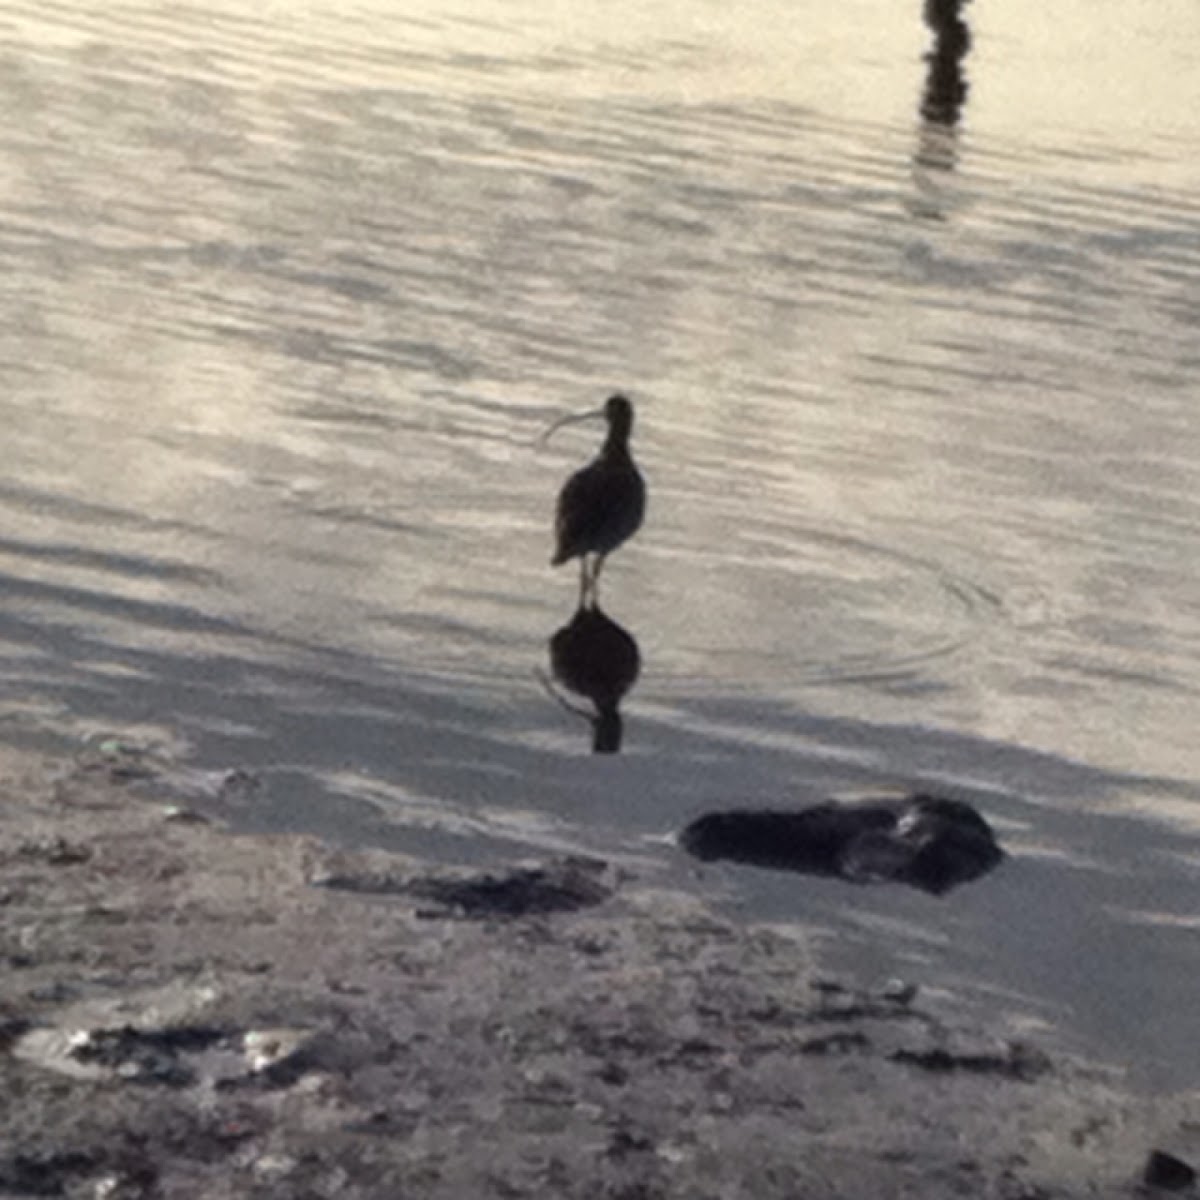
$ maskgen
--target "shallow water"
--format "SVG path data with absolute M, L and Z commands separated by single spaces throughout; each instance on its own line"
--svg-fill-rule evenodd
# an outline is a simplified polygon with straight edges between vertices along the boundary
M 249 827 L 298 828 L 484 861 L 534 847 L 584 847 L 719 893 L 749 915 L 818 927 L 832 958 L 866 975 L 902 974 L 1052 1025 L 1157 1087 L 1189 1086 L 1200 1072 L 1196 980 L 1200 756 L 1194 733 L 1200 658 L 1200 425 L 1193 410 L 1200 341 L 1200 12 L 1192 2 L 968 5 L 969 54 L 946 34 L 932 63 L 920 6 L 777 4 L 642 4 L 306 3 L 264 19 L 256 6 L 228 0 L 203 7 L 0 4 L 0 410 L 6 427 L 0 493 L 0 733 L 73 741 L 106 732 L 163 744 L 201 769 L 244 766 L 264 781 L 237 814 Z M 982 809 L 1014 856 L 997 874 L 944 899 L 733 868 L 692 869 L 660 838 L 708 808 L 806 803 L 837 789 L 916 784 L 945 789 Z M 535 675 L 575 602 L 574 568 L 548 568 L 550 511 L 562 477 L 594 452 L 598 430 L 576 425 L 538 449 L 542 428 L 620 387 L 638 406 L 634 442 L 652 497 L 646 527 L 604 570 L 603 604 L 639 640 L 643 663 L 619 757 L 591 757 L 588 727 L 549 699 Z

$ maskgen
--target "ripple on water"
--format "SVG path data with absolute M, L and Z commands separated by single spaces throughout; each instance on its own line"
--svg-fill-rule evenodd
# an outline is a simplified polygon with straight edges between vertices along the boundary
M 792 696 L 800 689 L 840 684 L 868 684 L 890 689 L 937 685 L 922 669 L 936 661 L 963 652 L 1002 616 L 1000 602 L 989 590 L 935 562 L 864 538 L 800 527 L 781 537 L 751 527 L 733 553 L 704 552 L 705 567 L 718 582 L 697 597 L 678 597 L 671 625 L 673 642 L 650 662 L 657 686 L 665 693 L 730 689 Z

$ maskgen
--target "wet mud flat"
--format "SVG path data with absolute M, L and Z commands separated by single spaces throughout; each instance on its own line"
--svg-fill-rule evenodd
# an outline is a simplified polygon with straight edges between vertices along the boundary
M 54 761 L 5 749 L 0 765 L 0 1196 L 141 1197 L 585 1198 L 599 1200 L 970 1196 L 1006 1200 L 1159 1194 L 1192 1187 L 1185 1164 L 1200 1147 L 1200 1101 L 1190 1096 L 1151 1100 L 1123 1093 L 1119 1079 L 998 1031 L 960 1025 L 950 1005 L 895 984 L 865 991 L 823 973 L 806 944 L 778 932 L 730 924 L 692 900 L 587 859 L 546 860 L 491 873 L 440 871 L 390 853 L 339 850 L 307 838 L 238 835 L 189 808 L 164 779 L 114 760 Z

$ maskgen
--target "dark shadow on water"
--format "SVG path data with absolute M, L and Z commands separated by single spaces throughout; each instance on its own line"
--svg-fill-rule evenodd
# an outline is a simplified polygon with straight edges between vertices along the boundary
M 623 721 L 618 707 L 638 678 L 641 667 L 640 649 L 633 635 L 604 612 L 596 601 L 583 601 L 570 620 L 549 638 L 549 654 L 552 677 L 566 690 L 591 702 L 591 711 L 577 706 L 552 692 L 571 711 L 587 719 L 592 727 L 592 749 L 594 753 L 618 753 L 623 741 Z
M 208 607 L 204 586 L 181 593 L 172 560 L 162 564 L 172 599 L 107 596 L 97 589 L 24 577 L 25 544 L 0 583 L 0 740 L 70 753 L 99 733 L 182 746 L 179 776 L 255 778 L 258 786 L 215 796 L 212 807 L 237 829 L 312 833 L 344 844 L 389 847 L 434 861 L 490 866 L 549 849 L 624 858 L 693 886 L 694 862 L 665 848 L 663 836 L 713 812 L 780 810 L 795 813 L 846 791 L 886 792 L 893 787 L 953 797 L 984 813 L 1008 852 L 1003 870 L 942 906 L 914 887 L 846 889 L 838 880 L 813 880 L 798 907 L 796 878 L 782 871 L 734 871 L 734 902 L 754 920 L 803 921 L 836 932 L 835 951 L 870 973 L 907 973 L 927 929 L 943 940 L 929 968 L 941 981 L 976 980 L 1036 1003 L 1124 1061 L 1145 1057 L 1177 1080 L 1200 1069 L 1200 1039 L 1190 991 L 1197 959 L 1186 921 L 1194 906 L 1193 838 L 1156 814 L 1200 807 L 1200 788 L 1186 780 L 1116 772 L 1010 742 L 922 723 L 908 703 L 890 723 L 805 711 L 782 697 L 664 693 L 658 684 L 639 714 L 637 743 L 654 752 L 621 755 L 604 770 L 545 745 L 546 706 L 514 654 L 511 674 L 469 675 L 451 663 L 441 673 L 370 653 L 279 636 Z M 638 678 L 631 636 L 608 615 L 574 614 L 562 674 L 576 681 L 594 719 L 598 705 L 585 689 L 598 686 L 602 704 L 618 705 Z M 134 577 L 156 569 L 155 561 L 99 560 L 79 560 Z M 897 860 L 887 839 L 867 841 L 866 864 L 877 872 Z M 615 663 L 594 658 L 605 641 L 620 648 Z M 46 561 L 73 562 L 56 541 Z

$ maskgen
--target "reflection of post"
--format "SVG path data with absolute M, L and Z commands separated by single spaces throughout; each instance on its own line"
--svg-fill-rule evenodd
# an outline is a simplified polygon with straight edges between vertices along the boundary
M 927 72 L 920 104 L 921 127 L 914 162 L 915 180 L 923 196 L 912 206 L 916 215 L 937 220 L 944 219 L 947 200 L 935 172 L 944 174 L 953 171 L 957 162 L 957 127 L 969 89 L 961 65 L 971 46 L 970 32 L 960 13 L 967 0 L 924 0 L 924 18 L 934 37 L 933 45 L 926 55 Z
M 948 128 L 957 126 L 968 91 L 961 64 L 970 47 L 970 31 L 960 15 L 964 0 L 925 0 L 925 22 L 934 35 L 934 44 L 926 56 L 928 70 L 920 111 L 924 120 Z

